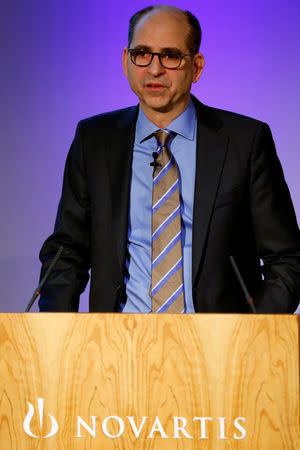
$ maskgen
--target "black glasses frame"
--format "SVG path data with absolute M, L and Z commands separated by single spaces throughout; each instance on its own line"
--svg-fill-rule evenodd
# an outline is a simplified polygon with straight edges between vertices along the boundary
M 159 53 L 157 52 L 152 52 L 148 50 L 146 50 L 134 48 L 135 49 L 128 49 L 128 52 L 130 55 L 131 60 L 133 64 L 139 67 L 147 67 L 152 63 L 153 59 L 154 56 L 157 55 L 159 59 L 160 64 L 163 68 L 171 70 L 178 69 L 182 63 L 182 59 L 187 56 L 193 56 L 197 53 L 195 52 L 186 54 L 182 54 L 178 53 L 178 56 L 180 56 L 180 60 L 178 65 L 175 67 L 169 68 L 171 67 L 167 67 L 162 63 L 161 59 L 161 55 L 167 54 L 173 52 L 167 51 Z M 151 58 L 148 64 L 136 64 L 136 62 L 134 62 L 132 54 L 135 51 L 143 51 L 146 53 L 151 54 Z

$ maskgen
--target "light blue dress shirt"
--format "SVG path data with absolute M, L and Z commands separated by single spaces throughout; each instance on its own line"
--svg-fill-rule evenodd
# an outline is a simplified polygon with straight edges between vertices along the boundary
M 126 288 L 127 301 L 123 309 L 123 313 L 150 313 L 152 309 L 149 293 L 151 282 L 151 265 L 152 191 L 153 167 L 149 164 L 154 160 L 152 155 L 157 149 L 156 137 L 147 138 L 159 128 L 149 120 L 140 108 L 137 121 L 133 153 L 128 232 L 128 252 L 126 262 L 126 273 L 124 281 Z M 191 100 L 184 112 L 168 125 L 167 129 L 175 132 L 176 134 L 169 147 L 178 165 L 181 201 L 182 205 L 182 232 L 184 293 L 187 313 L 195 313 L 192 296 L 192 231 L 196 154 L 196 131 L 197 126 L 196 115 L 193 104 Z

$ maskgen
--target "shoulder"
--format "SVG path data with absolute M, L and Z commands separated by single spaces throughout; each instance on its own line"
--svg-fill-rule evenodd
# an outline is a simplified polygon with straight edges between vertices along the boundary
M 77 126 L 77 132 L 87 132 L 88 134 L 101 131 L 110 130 L 110 131 L 115 130 L 116 133 L 118 130 L 130 127 L 131 125 L 135 125 L 138 113 L 138 106 L 133 106 L 126 108 L 112 111 L 96 115 L 80 120 Z
M 252 135 L 257 133 L 261 130 L 270 130 L 267 124 L 257 119 L 233 112 L 208 106 L 202 103 L 193 96 L 193 100 L 197 115 L 198 122 L 199 122 L 210 128 L 221 129 L 230 135 Z

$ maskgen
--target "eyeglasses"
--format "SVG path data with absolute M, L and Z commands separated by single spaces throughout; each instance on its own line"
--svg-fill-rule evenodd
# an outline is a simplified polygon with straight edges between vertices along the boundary
M 160 53 L 152 52 L 147 50 L 137 49 L 128 49 L 128 52 L 130 55 L 132 63 L 140 67 L 146 67 L 150 65 L 152 61 L 154 56 L 157 55 L 159 59 L 161 66 L 167 69 L 176 69 L 180 67 L 183 58 L 187 56 L 192 56 L 196 53 L 182 54 L 178 53 L 180 52 L 172 51 L 165 51 Z

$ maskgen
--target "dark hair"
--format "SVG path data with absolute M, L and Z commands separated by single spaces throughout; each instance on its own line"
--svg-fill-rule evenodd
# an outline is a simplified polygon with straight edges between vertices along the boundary
M 200 25 L 198 19 L 190 12 L 186 10 L 181 10 L 185 17 L 186 17 L 187 21 L 190 26 L 190 31 L 188 35 L 187 42 L 187 47 L 191 53 L 198 53 L 200 45 L 202 33 Z M 128 39 L 128 48 L 129 48 L 133 38 L 134 32 L 136 26 L 142 17 L 143 18 L 146 14 L 152 11 L 158 9 L 156 10 L 163 9 L 163 5 L 158 5 L 154 6 L 150 6 L 143 9 L 137 12 L 131 17 L 129 22 Z

